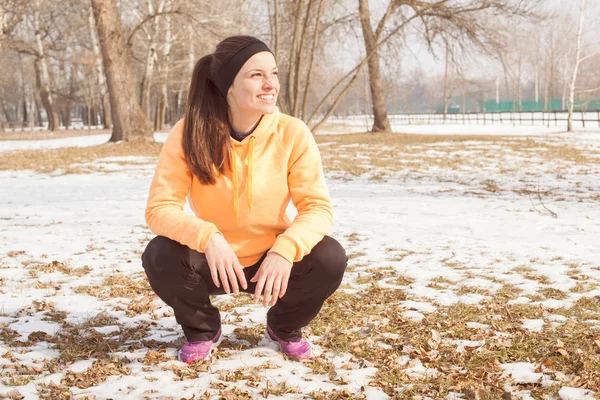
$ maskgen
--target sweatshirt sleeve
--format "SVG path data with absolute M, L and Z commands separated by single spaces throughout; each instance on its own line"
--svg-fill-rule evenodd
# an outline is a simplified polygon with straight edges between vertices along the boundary
M 187 213 L 183 210 L 191 185 L 193 176 L 186 163 L 183 151 L 182 141 L 184 120 L 180 120 L 171 130 L 161 151 L 158 162 L 150 188 L 145 214 L 145 218 L 149 228 L 155 234 L 167 237 L 200 252 L 204 252 L 210 238 L 215 233 L 219 232 L 214 224 Z
M 323 237 L 328 234 L 332 226 L 334 214 L 324 176 L 320 153 L 316 142 L 308 127 L 302 122 L 297 133 L 288 164 L 288 185 L 290 190 L 292 201 L 298 212 L 297 216 L 285 232 L 279 235 L 269 252 L 275 252 L 282 256 L 292 263 L 302 260 Z

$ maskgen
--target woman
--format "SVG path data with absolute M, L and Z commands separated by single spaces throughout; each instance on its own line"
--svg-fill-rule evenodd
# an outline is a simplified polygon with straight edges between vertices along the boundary
M 347 262 L 345 251 L 339 243 L 326 235 L 331 228 L 333 212 L 323 173 L 319 151 L 311 132 L 302 121 L 281 113 L 275 105 L 280 88 L 274 56 L 263 42 L 251 36 L 233 36 L 219 43 L 215 52 L 200 59 L 194 69 L 184 116 L 172 129 L 162 149 L 151 186 L 145 215 L 149 228 L 158 235 L 150 241 L 142 257 L 143 265 L 152 288 L 163 301 L 174 309 L 175 316 L 187 339 L 179 353 L 180 360 L 190 363 L 210 358 L 211 350 L 222 340 L 219 310 L 211 304 L 208 296 L 241 291 L 254 294 L 255 303 L 263 295 L 263 304 L 268 307 L 265 337 L 278 344 L 282 353 L 306 360 L 311 354 L 310 344 L 300 332 L 319 312 L 324 302 L 340 285 Z M 293 222 L 285 215 L 290 198 L 298 212 Z M 183 212 L 186 196 L 194 215 Z

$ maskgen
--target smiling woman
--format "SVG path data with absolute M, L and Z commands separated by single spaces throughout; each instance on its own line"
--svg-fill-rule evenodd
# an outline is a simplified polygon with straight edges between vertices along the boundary
M 256 302 L 262 296 L 264 305 L 269 307 L 265 338 L 277 344 L 283 353 L 303 359 L 311 356 L 311 344 L 300 332 L 319 312 L 324 302 L 340 285 L 347 263 L 345 251 L 335 239 L 327 236 L 333 222 L 333 211 L 323 172 L 320 154 L 312 134 L 302 121 L 279 112 L 276 103 L 280 88 L 276 61 L 268 46 L 258 39 L 248 36 L 233 36 L 221 42 L 214 53 L 201 58 L 194 68 L 184 118 L 173 127 L 162 149 L 150 189 L 146 211 L 146 221 L 157 237 L 151 240 L 142 256 L 143 265 L 152 288 L 161 299 L 171 306 L 187 340 L 180 352 L 180 358 L 186 362 L 208 359 L 212 349 L 222 338 L 219 310 L 211 304 L 209 296 L 242 291 L 253 294 Z M 291 222 L 286 212 L 290 199 L 298 211 L 296 218 Z M 195 215 L 183 212 L 186 196 Z
M 231 94 L 229 104 L 233 128 L 238 134 L 245 135 L 252 131 L 256 122 L 262 114 L 266 113 L 270 114 L 274 112 L 276 102 L 280 87 L 278 79 L 278 71 L 274 57 L 270 52 L 259 52 L 251 57 L 242 68 L 240 72 L 236 77 L 229 91 Z

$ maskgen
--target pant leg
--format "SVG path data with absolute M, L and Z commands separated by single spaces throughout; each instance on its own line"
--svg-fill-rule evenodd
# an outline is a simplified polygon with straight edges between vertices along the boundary
M 215 286 L 212 280 L 205 255 L 175 241 L 162 236 L 157 236 L 149 242 L 142 256 L 142 263 L 152 289 L 165 303 L 173 308 L 176 320 L 181 325 L 187 341 L 200 341 L 212 339 L 221 326 L 221 322 L 219 310 L 211 304 L 209 295 L 223 294 L 224 290 Z
M 294 263 L 288 285 L 287 293 L 267 312 L 267 322 L 274 332 L 281 340 L 294 341 L 301 338 L 301 328 L 309 324 L 317 315 L 326 299 L 332 295 L 341 283 L 348 260 L 344 248 L 334 239 L 326 235 L 301 261 Z

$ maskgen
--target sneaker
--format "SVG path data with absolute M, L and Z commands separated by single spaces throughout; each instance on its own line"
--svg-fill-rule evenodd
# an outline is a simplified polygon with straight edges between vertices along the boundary
M 311 343 L 307 339 L 303 338 L 296 341 L 290 342 L 285 341 L 278 338 L 268 325 L 265 334 L 265 338 L 270 341 L 276 343 L 279 347 L 280 351 L 285 355 L 292 356 L 300 360 L 306 359 L 310 358 L 311 354 Z
M 217 347 L 224 338 L 220 328 L 212 340 L 205 341 L 187 342 L 183 345 L 178 354 L 179 360 L 189 364 L 191 364 L 197 361 L 209 360 L 213 348 Z

